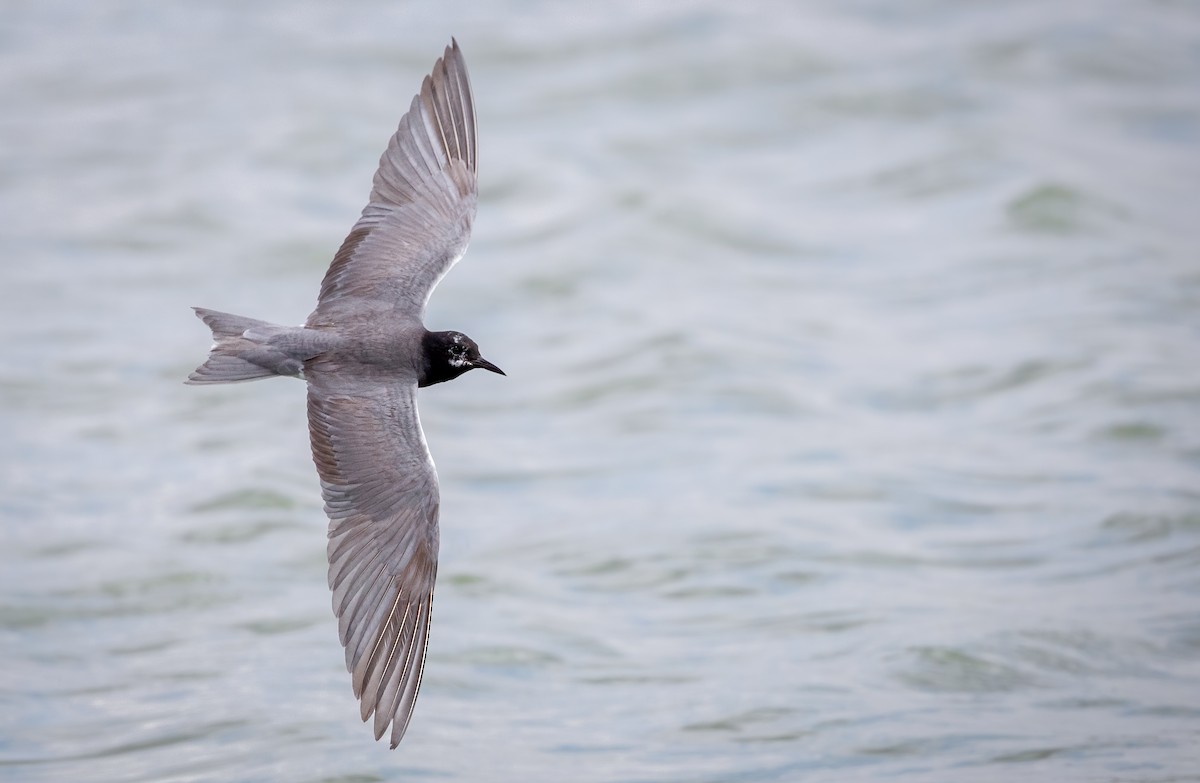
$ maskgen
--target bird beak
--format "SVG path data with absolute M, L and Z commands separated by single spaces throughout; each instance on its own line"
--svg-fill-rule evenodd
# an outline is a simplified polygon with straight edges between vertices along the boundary
M 474 361 L 472 366 L 475 368 L 480 368 L 502 375 L 506 375 L 506 373 L 497 366 L 486 360 L 481 357 Z

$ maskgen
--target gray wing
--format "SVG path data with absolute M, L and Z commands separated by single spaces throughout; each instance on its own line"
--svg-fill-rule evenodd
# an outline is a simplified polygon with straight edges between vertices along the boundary
M 367 206 L 336 254 L 322 282 L 317 308 L 305 323 L 309 326 L 335 325 L 346 317 L 363 317 L 398 309 L 420 320 L 430 293 L 444 274 L 465 253 L 477 204 L 475 111 L 465 61 L 454 39 L 438 59 L 383 153 Z
M 355 696 L 360 699 L 362 720 L 374 713 L 374 738 L 379 739 L 392 722 L 391 747 L 396 748 L 408 725 L 422 678 L 437 562 L 439 494 L 436 473 L 423 437 L 415 403 L 416 384 L 376 384 L 341 381 L 323 375 L 309 382 L 308 410 L 311 445 L 330 522 L 328 535 L 329 583 Z

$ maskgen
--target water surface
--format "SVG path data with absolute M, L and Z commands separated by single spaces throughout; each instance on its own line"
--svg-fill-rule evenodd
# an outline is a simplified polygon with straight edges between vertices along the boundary
M 0 355 L 0 780 L 838 781 L 1200 780 L 1200 257 L 1200 12 L 1189 2 L 609 4 L 593 7 L 508 1 L 484 9 L 441 3 L 12 3 L 0 28 L 0 321 L 5 339 Z M 470 333 L 510 377 L 475 374 L 422 393 L 422 416 L 442 481 L 442 559 L 426 682 L 404 745 L 390 753 L 358 721 L 325 588 L 324 518 L 305 436 L 303 386 L 290 380 L 205 390 L 180 385 L 210 342 L 189 304 L 297 324 L 310 311 L 322 271 L 363 205 L 379 152 L 425 72 L 453 33 L 471 65 L 481 132 L 481 202 L 472 249 L 432 298 L 428 323 Z

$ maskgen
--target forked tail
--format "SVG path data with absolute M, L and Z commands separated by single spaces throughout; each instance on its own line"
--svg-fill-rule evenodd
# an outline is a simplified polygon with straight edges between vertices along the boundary
M 276 375 L 300 376 L 303 366 L 302 360 L 271 345 L 269 338 L 288 330 L 261 320 L 195 307 L 196 314 L 211 328 L 214 342 L 207 360 L 192 372 L 185 383 L 194 385 L 230 383 L 255 380 Z

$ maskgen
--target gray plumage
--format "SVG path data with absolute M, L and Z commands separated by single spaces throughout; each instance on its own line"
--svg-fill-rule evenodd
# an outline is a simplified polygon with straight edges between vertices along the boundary
M 213 331 L 214 345 L 208 360 L 188 377 L 191 384 L 227 383 L 283 375 L 307 380 L 310 439 L 329 521 L 329 581 L 347 665 L 364 722 L 373 715 L 376 740 L 391 726 L 391 747 L 395 748 L 407 729 L 422 678 L 437 565 L 439 495 L 437 477 L 417 415 L 416 388 L 455 378 L 474 367 L 502 372 L 480 356 L 474 341 L 458 332 L 427 332 L 422 322 L 426 301 L 437 283 L 466 250 L 477 203 L 475 114 L 466 65 L 454 40 L 426 78 L 382 156 L 367 206 L 336 254 L 322 282 L 317 306 L 302 327 L 286 327 L 200 308 L 195 311 Z

